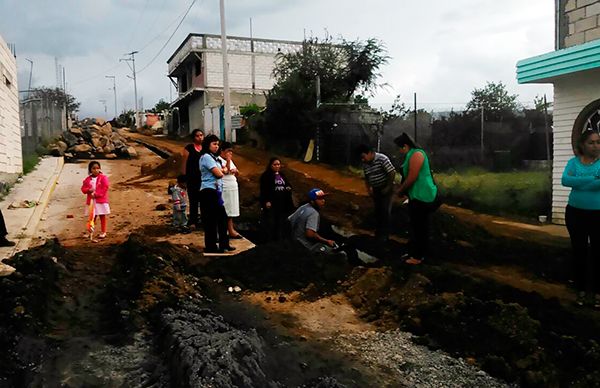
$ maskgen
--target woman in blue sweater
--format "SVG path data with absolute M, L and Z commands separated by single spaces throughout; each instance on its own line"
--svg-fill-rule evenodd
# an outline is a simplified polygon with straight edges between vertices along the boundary
M 587 130 L 581 134 L 576 147 L 577 155 L 568 161 L 562 177 L 562 185 L 572 189 L 569 198 L 565 216 L 566 225 L 570 235 L 573 255 L 573 263 L 574 285 L 578 292 L 577 304 L 583 305 L 584 303 L 600 307 L 600 299 L 593 294 L 600 291 L 600 151 L 600 136 L 597 131 Z

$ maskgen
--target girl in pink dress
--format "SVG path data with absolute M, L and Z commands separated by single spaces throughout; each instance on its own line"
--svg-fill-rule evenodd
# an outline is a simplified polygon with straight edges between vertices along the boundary
M 108 191 L 110 184 L 107 176 L 102 173 L 100 163 L 97 161 L 91 161 L 88 166 L 88 177 L 84 179 L 81 191 L 87 195 L 86 204 L 88 210 L 90 203 L 94 202 L 94 207 L 95 221 L 99 216 L 101 224 L 101 232 L 98 236 L 99 240 L 106 238 L 107 222 L 107 215 L 110 214 L 110 209 L 108 201 Z

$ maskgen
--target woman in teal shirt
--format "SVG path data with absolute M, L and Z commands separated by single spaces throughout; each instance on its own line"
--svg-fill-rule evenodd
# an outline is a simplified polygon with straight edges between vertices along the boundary
M 438 189 L 433 180 L 428 158 L 424 150 L 417 146 L 408 134 L 404 133 L 395 139 L 394 143 L 399 147 L 399 152 L 406 155 L 402 168 L 404 179 L 398 191 L 399 196 L 408 196 L 409 201 L 408 208 L 410 223 L 410 233 L 409 250 L 406 263 L 416 265 L 421 263 L 426 255 L 429 241 L 429 215 L 437 208 L 436 203 Z
M 600 136 L 597 131 L 587 130 L 581 134 L 576 146 L 577 156 L 570 159 L 565 168 L 562 178 L 562 185 L 571 188 L 565 215 L 565 219 L 571 240 L 573 259 L 573 265 L 574 285 L 578 293 L 577 303 L 582 306 L 584 303 L 600 307 L 600 299 L 593 294 L 600 291 L 599 283 L 600 279 Z

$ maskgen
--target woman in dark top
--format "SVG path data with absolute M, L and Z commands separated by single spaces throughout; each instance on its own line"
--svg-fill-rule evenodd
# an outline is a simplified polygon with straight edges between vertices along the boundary
M 197 229 L 199 227 L 198 212 L 200 196 L 201 176 L 199 164 L 202 148 L 202 144 L 204 137 L 203 131 L 199 129 L 196 129 L 192 131 L 191 135 L 193 142 L 185 146 L 183 151 L 182 172 L 186 177 L 186 181 L 187 185 L 189 202 L 189 211 L 188 226 L 194 225 Z
M 260 203 L 262 212 L 265 238 L 269 241 L 274 241 L 285 237 L 287 228 L 287 217 L 293 212 L 294 208 L 292 197 L 292 188 L 289 181 L 281 171 L 281 162 L 279 158 L 271 158 L 265 170 L 260 179 Z

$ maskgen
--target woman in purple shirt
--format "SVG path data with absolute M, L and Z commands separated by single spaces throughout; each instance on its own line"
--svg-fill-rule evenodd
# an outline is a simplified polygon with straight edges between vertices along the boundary
M 260 179 L 260 202 L 262 213 L 263 229 L 265 237 L 267 241 L 275 241 L 286 237 L 287 225 L 287 218 L 294 210 L 294 206 L 292 198 L 292 188 L 290 182 L 281 170 L 282 165 L 280 158 L 272 157 Z

